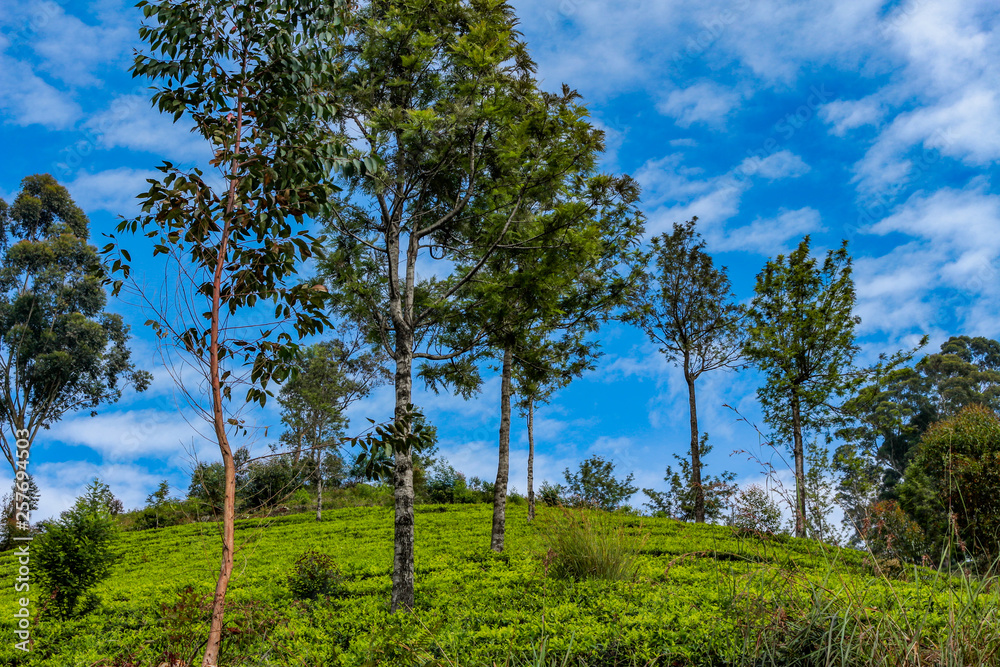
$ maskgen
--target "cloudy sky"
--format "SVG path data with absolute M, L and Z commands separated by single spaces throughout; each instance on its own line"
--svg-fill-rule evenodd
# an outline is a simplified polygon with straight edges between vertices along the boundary
M 809 233 L 819 253 L 848 239 L 854 257 L 864 356 L 897 350 L 929 333 L 933 350 L 950 334 L 1000 336 L 1000 175 L 1000 9 L 985 0 L 820 0 L 621 0 L 615 3 L 577 0 L 514 0 L 544 88 L 556 90 L 565 82 L 580 91 L 607 139 L 606 169 L 632 174 L 641 183 L 649 236 L 697 214 L 710 251 L 729 269 L 739 299 L 750 298 L 755 276 L 768 258 L 787 251 Z M 11 202 L 24 175 L 48 172 L 64 183 L 91 218 L 95 243 L 119 218 L 135 214 L 134 198 L 161 159 L 187 164 L 205 161 L 206 146 L 150 109 L 143 84 L 128 74 L 141 14 L 122 0 L 4 0 L 0 19 L 0 196 Z M 642 486 L 663 487 L 663 469 L 687 446 L 686 396 L 678 373 L 637 330 L 610 324 L 599 333 L 605 354 L 596 370 L 563 391 L 536 416 L 537 480 L 561 481 L 561 470 L 595 453 L 611 459 Z M 160 479 L 186 490 L 193 456 L 213 457 L 204 426 L 179 403 L 140 314 L 121 302 L 111 304 L 133 324 L 138 361 L 157 375 L 152 389 L 91 416 L 71 416 L 36 440 L 31 461 L 44 493 L 40 516 L 51 515 L 71 502 L 89 478 L 99 474 L 129 507 L 139 506 Z M 759 422 L 755 374 L 714 372 L 700 381 L 701 425 L 715 444 L 708 470 L 734 470 L 744 482 L 760 479 L 760 468 L 737 449 L 758 453 L 756 432 L 724 404 Z M 439 429 L 442 453 L 460 470 L 486 478 L 495 477 L 499 384 L 494 378 L 475 401 L 423 393 L 415 398 Z M 353 409 L 354 425 L 390 416 L 392 396 L 384 389 Z M 520 420 L 513 434 L 512 485 L 523 491 L 527 440 Z M 269 407 L 252 417 L 276 436 L 277 412 Z M 269 441 L 261 436 L 252 446 L 263 451 Z

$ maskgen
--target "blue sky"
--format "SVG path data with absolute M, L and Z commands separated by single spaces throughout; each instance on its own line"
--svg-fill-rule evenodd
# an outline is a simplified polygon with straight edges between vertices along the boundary
M 819 253 L 849 238 L 855 269 L 864 358 L 906 347 L 928 333 L 931 351 L 951 334 L 1000 337 L 1000 59 L 1000 9 L 988 0 L 884 2 L 872 0 L 623 0 L 615 3 L 574 0 L 515 0 L 515 6 L 545 89 L 556 90 L 564 82 L 581 91 L 596 123 L 607 132 L 606 169 L 630 173 L 641 183 L 650 236 L 697 214 L 710 251 L 729 269 L 738 298 L 750 298 L 755 276 L 768 258 L 792 248 L 808 233 Z M 63 182 L 90 217 L 96 244 L 119 217 L 135 214 L 134 198 L 160 161 L 204 162 L 207 148 L 184 128 L 150 110 L 143 84 L 128 74 L 141 14 L 121 0 L 5 0 L 0 19 L 0 196 L 11 202 L 21 177 L 47 171 Z M 560 393 L 536 415 L 537 480 L 561 481 L 561 470 L 596 452 L 616 462 L 621 472 L 633 471 L 640 486 L 663 488 L 663 469 L 688 445 L 686 395 L 678 372 L 633 328 L 610 324 L 599 332 L 605 353 L 596 370 Z M 129 508 L 138 506 L 161 478 L 186 490 L 193 455 L 213 461 L 218 450 L 198 433 L 208 431 L 178 400 L 140 313 L 121 302 L 111 301 L 134 327 L 136 359 L 157 376 L 153 388 L 90 416 L 71 416 L 36 439 L 31 460 L 44 495 L 38 519 L 65 508 L 93 475 L 100 475 Z M 757 435 L 723 403 L 760 422 L 754 393 L 760 379 L 752 372 L 713 372 L 699 382 L 701 425 L 714 443 L 708 470 L 731 469 L 743 483 L 761 479 L 760 467 L 732 451 L 757 448 Z M 438 427 L 443 456 L 470 476 L 495 477 L 499 383 L 494 377 L 476 400 L 421 393 L 414 398 Z M 354 426 L 391 415 L 392 394 L 386 387 L 352 409 Z M 520 419 L 513 433 L 511 485 L 525 490 L 526 436 Z M 254 412 L 256 423 L 277 435 L 277 409 Z M 259 437 L 251 446 L 263 451 L 270 440 Z

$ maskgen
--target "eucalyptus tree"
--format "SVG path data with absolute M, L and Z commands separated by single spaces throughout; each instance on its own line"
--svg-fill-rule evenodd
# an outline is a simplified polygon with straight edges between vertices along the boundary
M 293 467 L 298 467 L 303 450 L 311 453 L 312 473 L 316 484 L 317 496 L 316 518 L 318 522 L 322 517 L 323 479 L 324 454 L 342 442 L 347 421 L 346 410 L 352 403 L 369 395 L 372 389 L 385 380 L 385 372 L 377 355 L 359 350 L 361 341 L 347 342 L 338 339 L 311 345 L 303 351 L 301 361 L 297 362 L 298 374 L 284 383 L 278 397 L 282 408 L 281 419 L 286 428 L 280 437 L 284 445 L 293 451 Z
M 622 319 L 638 326 L 670 361 L 681 366 L 688 393 L 690 432 L 690 488 L 693 518 L 698 524 L 706 521 L 706 506 L 701 457 L 702 451 L 696 399 L 696 381 L 706 372 L 736 366 L 742 354 L 744 308 L 735 301 L 725 267 L 716 267 L 695 227 L 697 217 L 683 224 L 674 223 L 672 232 L 652 238 L 650 251 L 641 256 L 635 286 L 629 293 L 629 306 Z
M 344 52 L 342 81 L 337 96 L 336 137 L 352 140 L 358 156 L 368 153 L 385 165 L 376 172 L 346 178 L 347 188 L 329 222 L 337 236 L 321 266 L 330 283 L 336 312 L 361 323 L 371 343 L 381 348 L 394 364 L 395 418 L 407 435 L 414 361 L 453 362 L 485 339 L 485 330 L 474 332 L 461 348 L 452 348 L 440 334 L 463 317 L 463 308 L 476 279 L 492 255 L 523 241 L 515 232 L 534 218 L 532 207 L 599 147 L 599 137 L 581 120 L 586 111 L 573 103 L 574 94 L 542 95 L 532 77 L 534 66 L 516 28 L 517 20 L 507 2 L 461 0 L 374 0 L 362 4 Z M 410 609 L 414 603 L 414 529 L 412 452 L 404 445 L 394 449 L 394 553 L 391 610 Z
M 833 397 L 846 395 L 857 384 L 857 378 L 851 371 L 854 356 L 858 349 L 855 343 L 855 328 L 861 319 L 853 314 L 855 292 L 846 240 L 838 249 L 829 251 L 821 266 L 810 254 L 810 239 L 807 235 L 792 253 L 769 261 L 757 277 L 754 297 L 748 314 L 749 330 L 744 352 L 765 375 L 767 383 L 757 391 L 768 424 L 780 435 L 792 440 L 796 482 L 795 513 L 795 536 L 806 537 L 806 481 L 803 431 L 815 431 L 831 425 L 832 409 L 830 402 Z
M 305 219 L 321 214 L 334 190 L 330 174 L 344 154 L 317 124 L 333 117 L 330 99 L 344 2 L 319 0 L 232 2 L 221 0 L 141 2 L 137 5 L 146 19 L 138 32 L 148 51 L 136 55 L 132 73 L 156 83 L 152 97 L 155 107 L 177 120 L 187 118 L 215 155 L 209 164 L 219 171 L 216 179 L 197 168 L 184 169 L 166 161 L 141 196 L 141 215 L 119 224 L 118 233 L 143 234 L 153 242 L 153 256 L 164 255 L 168 261 L 170 300 L 159 308 L 147 291 L 139 291 L 155 314 L 147 323 L 162 340 L 175 347 L 204 380 L 200 386 L 183 388 L 189 400 L 211 426 L 224 466 L 222 558 L 212 606 L 211 625 L 201 664 L 207 667 L 217 665 L 224 624 L 225 596 L 233 569 L 236 469 L 229 433 L 246 429 L 240 413 L 250 403 L 266 404 L 269 382 L 284 380 L 294 368 L 298 339 L 320 332 L 327 323 L 325 289 L 296 277 L 301 264 L 321 253 L 321 243 L 309 233 Z M 121 272 L 116 291 L 131 277 L 131 256 L 113 240 L 104 250 L 117 256 L 112 269 Z M 233 389 L 246 389 L 245 401 L 233 396 Z
M 116 402 L 129 384 L 143 392 L 152 376 L 134 367 L 128 347 L 129 329 L 120 316 L 106 311 L 107 295 L 101 285 L 102 269 L 95 247 L 88 244 L 89 220 L 64 187 L 47 173 L 25 177 L 11 207 L 0 199 L 0 247 L 4 253 L 0 269 L 0 420 L 0 448 L 16 477 L 20 465 L 25 467 L 38 429 L 49 427 L 68 413 L 80 410 L 94 411 L 102 404 Z M 27 440 L 27 447 L 16 448 L 16 440 Z

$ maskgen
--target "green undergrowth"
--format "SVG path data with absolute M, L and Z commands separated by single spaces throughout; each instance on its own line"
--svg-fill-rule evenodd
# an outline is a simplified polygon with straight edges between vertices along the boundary
M 416 507 L 416 608 L 413 614 L 388 614 L 392 560 L 392 510 L 384 507 L 360 507 L 326 511 L 320 524 L 309 514 L 238 522 L 236 567 L 230 589 L 221 665 L 343 666 L 366 665 L 673 665 L 998 665 L 997 589 L 987 581 L 950 577 L 920 567 L 885 576 L 857 551 L 833 549 L 809 540 L 736 532 L 728 527 L 687 524 L 667 519 L 612 515 L 598 521 L 625 535 L 638 550 L 633 575 L 620 580 L 560 578 L 552 576 L 551 532 L 563 516 L 558 509 L 542 508 L 535 523 L 527 524 L 522 507 L 509 510 L 505 553 L 489 551 L 490 505 L 441 505 Z M 16 562 L 12 553 L 0 554 L 0 615 L 0 664 L 58 667 L 142 667 L 197 659 L 208 628 L 208 604 L 218 570 L 219 526 L 211 522 L 122 534 L 113 575 L 96 590 L 101 604 L 83 617 L 62 622 L 42 615 L 31 620 L 35 644 L 27 655 L 13 649 Z M 297 560 L 309 549 L 330 555 L 339 573 L 335 596 L 295 601 L 287 582 Z M 40 594 L 32 589 L 33 614 Z

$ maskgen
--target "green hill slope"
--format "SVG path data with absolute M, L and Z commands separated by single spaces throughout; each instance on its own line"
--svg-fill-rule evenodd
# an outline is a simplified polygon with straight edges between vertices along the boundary
M 644 536 L 636 578 L 628 582 L 562 581 L 547 576 L 542 551 L 560 510 L 544 508 L 535 524 L 526 524 L 521 506 L 508 511 L 507 553 L 499 556 L 488 550 L 491 509 L 488 505 L 418 506 L 416 517 L 417 610 L 412 615 L 388 613 L 392 556 L 392 510 L 373 506 L 328 511 L 320 524 L 310 514 L 238 523 L 236 568 L 229 595 L 228 630 L 222 657 L 223 665 L 421 665 L 564 664 L 585 665 L 995 664 L 1000 639 L 996 627 L 997 589 L 924 571 L 908 573 L 908 581 L 875 576 L 857 551 L 831 549 L 808 540 L 737 535 L 732 529 L 621 515 L 612 518 L 631 533 Z M 207 634 L 208 602 L 217 572 L 220 540 L 216 524 L 203 523 L 122 534 L 119 560 L 110 579 L 98 588 L 99 606 L 75 621 L 32 618 L 33 648 L 27 655 L 14 649 L 15 578 L 18 565 L 12 553 L 0 554 L 1 664 L 61 667 L 158 665 L 192 659 Z M 345 577 L 343 594 L 313 602 L 294 602 L 285 581 L 297 557 L 310 547 L 330 554 Z M 40 592 L 32 590 L 33 612 Z

